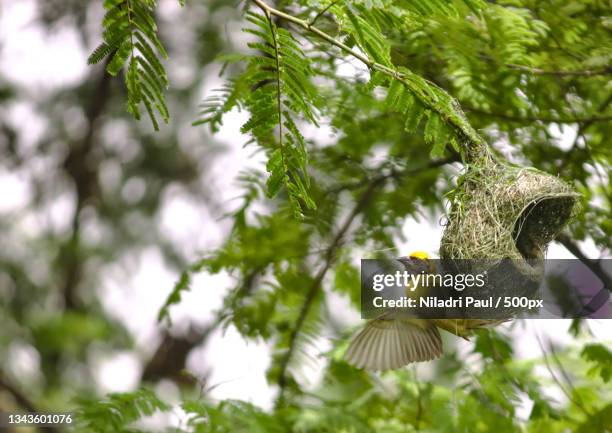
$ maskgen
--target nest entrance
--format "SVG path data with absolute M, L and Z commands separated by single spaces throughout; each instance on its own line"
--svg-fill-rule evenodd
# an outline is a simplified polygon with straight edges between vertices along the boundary
M 572 217 L 572 210 L 574 206 L 575 198 L 561 196 L 545 198 L 530 204 L 522 211 L 514 225 L 513 232 L 513 236 L 517 248 L 522 257 L 527 260 L 543 258 L 544 252 L 542 248 L 554 239 Z

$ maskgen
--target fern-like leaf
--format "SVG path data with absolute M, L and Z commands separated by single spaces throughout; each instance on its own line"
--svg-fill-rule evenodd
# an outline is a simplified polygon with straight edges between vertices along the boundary
M 298 40 L 286 29 L 278 28 L 267 16 L 249 13 L 246 19 L 253 25 L 243 30 L 257 39 L 247 45 L 258 53 L 248 57 L 247 68 L 243 73 L 231 80 L 201 105 L 200 119 L 193 124 L 208 124 L 213 132 L 221 125 L 223 115 L 236 106 L 248 109 L 251 117 L 241 126 L 241 132 L 250 134 L 257 143 L 268 151 L 267 169 L 269 176 L 266 186 L 267 197 L 275 197 L 284 187 L 295 216 L 301 218 L 305 212 L 315 209 L 315 204 L 309 193 L 310 181 L 307 171 L 307 151 L 305 141 L 297 126 L 298 119 L 318 126 L 316 108 L 317 92 L 311 81 L 313 74 L 309 59 L 303 51 Z
M 80 431 L 87 431 L 93 433 L 111 433 L 127 431 L 129 425 L 145 416 L 149 416 L 158 411 L 164 412 L 169 410 L 170 406 L 158 398 L 151 390 L 141 389 L 134 392 L 109 394 L 104 400 L 98 401 L 94 399 L 82 398 L 77 401 L 78 405 L 75 418 Z
M 250 100 L 249 105 L 253 119 L 260 119 L 265 116 L 272 120 L 259 123 L 258 129 L 252 129 L 256 138 L 264 138 L 264 129 L 276 129 L 278 133 L 278 145 L 271 155 L 270 162 L 267 167 L 270 176 L 267 186 L 267 192 L 270 197 L 276 195 L 280 189 L 280 183 L 284 184 L 294 213 L 298 218 L 302 216 L 304 211 L 315 209 L 315 204 L 309 195 L 308 189 L 310 182 L 307 170 L 307 154 L 305 142 L 292 117 L 295 114 L 300 114 L 308 121 L 317 125 L 316 115 L 313 108 L 316 92 L 309 78 L 312 74 L 309 62 L 296 39 L 286 30 L 278 27 L 267 17 L 251 15 L 249 20 L 256 26 L 256 30 L 272 50 L 263 50 L 264 57 L 254 57 L 253 65 L 263 76 L 272 72 L 272 78 L 258 90 L 269 95 L 260 99 Z M 272 60 L 265 56 L 272 54 Z M 260 104 L 261 99 L 266 102 Z
M 92 53 L 87 60 L 90 65 L 101 61 L 105 58 L 110 57 L 106 70 L 111 75 L 117 75 L 122 69 L 126 68 L 125 79 L 127 91 L 127 109 L 136 119 L 140 119 L 143 105 L 155 129 L 159 130 L 158 114 L 166 124 L 170 118 L 163 91 L 168 87 L 168 81 L 165 69 L 158 57 L 167 58 L 167 54 L 157 35 L 157 28 L 153 16 L 156 0 L 104 0 L 104 6 L 106 13 L 103 19 L 103 41 Z

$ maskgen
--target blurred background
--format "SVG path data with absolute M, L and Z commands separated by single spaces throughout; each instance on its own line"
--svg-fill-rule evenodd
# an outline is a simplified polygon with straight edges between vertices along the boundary
M 172 60 L 166 62 L 171 86 L 167 96 L 173 120 L 155 133 L 148 121 L 136 121 L 126 112 L 123 82 L 104 73 L 104 65 L 86 66 L 87 55 L 100 43 L 102 2 L 75 0 L 3 0 L 0 9 L 0 410 L 69 409 L 73 397 L 135 390 L 143 383 L 149 384 L 169 402 L 178 402 L 183 387 L 199 390 L 213 399 L 241 398 L 265 409 L 272 409 L 279 387 L 266 380 L 274 344 L 261 338 L 244 338 L 232 323 L 223 330 L 215 319 L 234 280 L 227 272 L 196 274 L 181 303 L 171 309 L 172 326 L 157 323 L 157 314 L 184 268 L 223 244 L 234 224 L 228 214 L 242 206 L 240 175 L 250 169 L 265 171 L 265 155 L 244 144 L 249 140 L 238 131 L 249 115 L 234 109 L 226 115 L 218 132 L 212 135 L 208 128 L 190 126 L 197 117 L 199 103 L 222 83 L 218 54 L 246 51 L 242 12 L 239 3 L 217 0 L 192 2 L 182 10 L 176 1 L 161 1 L 158 10 L 159 31 Z M 542 358 L 542 346 L 579 347 L 586 341 L 612 342 L 612 326 L 604 321 L 591 320 L 581 325 L 589 330 L 577 338 L 568 332 L 570 320 L 520 322 L 504 327 L 517 359 Z M 333 339 L 339 339 L 360 323 L 359 315 L 346 295 L 332 293 L 326 303 L 334 308 L 334 327 L 325 327 L 308 348 L 311 359 L 297 379 L 305 389 L 314 389 L 321 380 Z M 394 240 L 399 252 L 423 250 L 436 254 L 441 233 L 440 218 L 444 209 L 435 209 L 405 217 Z M 542 127 L 557 149 L 565 151 L 577 142 L 578 126 L 552 123 Z M 344 135 L 324 121 L 319 129 L 305 129 L 306 138 L 322 147 L 334 143 Z M 588 234 L 573 244 L 587 257 L 597 258 L 609 255 Z M 336 64 L 338 76 L 356 80 L 368 73 L 357 63 L 340 61 Z M 471 356 L 472 342 L 447 341 L 458 358 Z M 574 258 L 574 254 L 557 242 L 549 248 L 548 258 Z M 513 149 L 501 128 L 492 134 L 500 150 Z M 518 404 L 518 416 L 527 417 L 534 403 L 527 398 Z M 545 389 L 561 403 L 568 397 L 552 386 Z M 551 371 L 542 366 L 539 372 L 544 381 L 553 381 Z M 461 166 L 453 164 L 447 170 L 448 179 L 458 174 Z M 424 377 L 431 373 L 427 365 L 418 367 Z M 545 154 L 530 156 L 546 161 Z M 265 200 L 256 205 L 265 210 Z

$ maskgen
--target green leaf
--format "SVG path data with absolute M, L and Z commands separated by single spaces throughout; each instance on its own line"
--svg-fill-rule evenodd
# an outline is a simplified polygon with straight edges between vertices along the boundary
M 439 115 L 431 113 L 425 128 L 425 140 L 428 144 L 432 145 L 432 149 L 430 153 L 431 158 L 443 157 L 446 146 L 447 138 L 447 131 L 445 125 Z
M 266 167 L 270 175 L 266 184 L 268 197 L 274 197 L 279 192 L 285 181 L 286 173 L 286 168 L 283 159 L 283 154 L 280 149 L 276 149 L 271 155 L 268 160 Z
M 612 403 L 606 405 L 594 414 L 589 414 L 587 419 L 576 431 L 576 433 L 591 433 L 600 432 L 604 433 L 610 431 L 610 426 L 612 426 Z
M 255 26 L 244 30 L 256 36 L 261 40 L 247 43 L 249 47 L 259 53 L 252 55 L 242 82 L 255 89 L 245 99 L 245 104 L 251 115 L 241 128 L 242 133 L 250 133 L 263 148 L 270 149 L 267 170 L 270 175 L 266 184 L 266 193 L 268 197 L 275 197 L 284 186 L 294 214 L 301 218 L 305 210 L 314 210 L 316 206 L 309 192 L 310 180 L 307 170 L 307 153 L 305 141 L 293 119 L 298 117 L 317 126 L 316 100 L 318 96 L 317 91 L 311 82 L 312 70 L 309 59 L 302 50 L 299 41 L 286 29 L 279 28 L 266 17 L 249 12 L 246 19 Z M 217 121 L 225 103 L 221 100 L 214 104 L 205 104 L 203 113 L 206 117 L 201 123 Z M 237 82 L 232 82 L 227 95 L 236 95 Z
M 104 42 L 98 46 L 91 54 L 88 58 L 87 62 L 89 65 L 98 63 L 112 52 L 114 48 L 110 45 L 109 45 Z
M 599 374 L 603 381 L 607 383 L 612 377 L 612 351 L 602 344 L 596 343 L 592 343 L 584 346 L 581 355 L 584 359 L 594 364 L 592 368 L 589 370 L 589 374 Z
M 115 76 L 123 67 L 129 57 L 131 53 L 132 47 L 129 41 L 125 41 L 115 53 L 112 59 L 109 63 L 106 69 L 109 74 Z
M 106 57 L 112 56 L 106 68 L 108 73 L 115 76 L 129 63 L 126 75 L 127 99 L 127 109 L 136 119 L 140 119 L 140 104 L 144 105 L 146 111 L 155 129 L 160 129 L 156 118 L 155 109 L 166 123 L 170 118 L 163 91 L 168 85 L 167 75 L 164 67 L 159 60 L 158 55 L 166 59 L 167 54 L 157 35 L 157 28 L 153 15 L 156 2 L 152 0 L 105 0 L 103 5 L 106 11 L 103 21 L 103 36 L 104 42 L 97 47 L 88 58 L 88 64 L 98 63 Z
M 122 432 L 127 431 L 128 426 L 143 417 L 153 415 L 156 411 L 166 412 L 172 408 L 160 399 L 151 391 L 147 389 L 140 389 L 130 393 L 114 393 L 101 400 L 90 398 L 81 398 L 77 400 L 78 406 L 75 415 L 75 422 L 81 431 L 87 431 L 93 433 L 99 433 Z
M 423 116 L 425 115 L 426 111 L 423 106 L 419 101 L 415 101 L 411 108 L 406 114 L 405 122 L 404 127 L 406 131 L 410 133 L 414 133 L 417 129 Z
M 400 105 L 400 102 L 402 99 L 405 87 L 399 80 L 392 80 L 391 84 L 389 87 L 387 95 L 385 102 L 387 108 L 394 110 L 397 110 Z
M 159 322 L 167 321 L 168 325 L 172 323 L 169 311 L 171 306 L 179 304 L 182 298 L 182 294 L 190 289 L 192 275 L 200 272 L 209 265 L 210 261 L 207 259 L 202 259 L 192 265 L 187 269 L 182 272 L 180 277 L 158 313 L 157 320 Z

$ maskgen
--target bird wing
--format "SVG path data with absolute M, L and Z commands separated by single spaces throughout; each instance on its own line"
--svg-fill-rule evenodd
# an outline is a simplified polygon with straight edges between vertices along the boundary
M 353 339 L 345 356 L 348 362 L 359 368 L 375 371 L 381 371 L 399 368 L 413 362 L 427 361 L 440 357 L 443 351 L 441 338 L 438 329 L 431 324 L 424 322 L 417 324 L 407 320 L 389 320 L 380 318 L 370 321 Z

